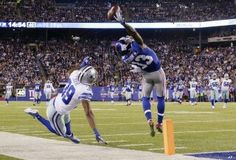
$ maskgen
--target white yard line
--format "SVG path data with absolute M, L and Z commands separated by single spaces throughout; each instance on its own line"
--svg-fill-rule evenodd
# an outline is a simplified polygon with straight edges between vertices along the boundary
M 192 111 L 167 111 L 166 114 L 214 114 L 217 112 L 211 112 L 205 111 L 207 112 Z
M 118 147 L 130 147 L 143 146 L 152 146 L 155 144 L 151 143 L 144 143 L 142 144 L 130 144 L 118 145 Z
M 123 140 L 115 140 L 117 141 L 113 140 L 115 141 L 107 141 L 107 143 L 124 143 L 129 141 Z M 96 142 L 92 142 L 93 144 L 97 144 L 99 142 L 94 141 Z M 95 140 L 94 138 L 93 141 Z M 82 139 L 81 140 L 82 142 Z
M 164 150 L 164 148 L 151 148 L 147 150 L 153 151 L 157 151 Z M 175 147 L 175 149 L 179 150 L 183 149 L 187 149 L 187 147 Z

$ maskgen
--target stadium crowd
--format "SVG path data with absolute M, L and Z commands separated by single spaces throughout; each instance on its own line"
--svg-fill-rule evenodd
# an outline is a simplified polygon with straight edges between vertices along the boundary
M 115 54 L 111 46 L 111 40 L 102 40 L 96 39 L 92 39 L 80 40 L 79 42 L 70 40 L 51 40 L 46 44 L 41 42 L 29 43 L 24 43 L 23 41 L 11 39 L 12 40 L 0 40 L 0 51 L 1 55 L 0 62 L 0 83 L 5 84 L 10 81 L 12 81 L 18 85 L 29 86 L 42 76 L 42 70 L 56 84 L 65 81 L 68 76 L 68 71 L 73 67 L 80 63 L 82 58 L 88 55 L 92 55 L 93 59 L 92 63 L 97 69 L 100 75 L 97 85 L 102 86 L 108 85 L 113 80 L 122 84 L 126 81 L 128 77 L 131 77 L 132 81 L 137 81 L 140 75 L 129 72 L 130 68 L 128 65 L 124 64 L 120 61 L 120 57 Z M 218 47 L 214 48 L 206 47 L 199 54 L 194 53 L 192 45 L 191 46 L 183 40 L 160 41 L 156 39 L 149 39 L 145 42 L 158 53 L 167 76 L 167 80 L 169 84 L 178 82 L 181 79 L 187 84 L 193 76 L 204 86 L 206 86 L 210 75 L 215 71 L 219 77 L 223 77 L 223 73 L 229 73 L 231 79 L 236 80 L 236 56 L 235 54 L 236 50 L 236 46 L 228 47 Z M 40 61 L 42 66 L 39 65 L 38 61 Z
M 173 0 L 175 1 L 169 0 L 160 1 L 152 0 L 148 1 L 142 0 L 132 0 L 128 1 L 122 0 L 117 1 L 111 0 L 85 0 L 75 1 L 75 3 L 69 4 L 65 3 L 61 4 L 56 3 L 54 0 L 17 0 L 19 1 L 11 0 L 2 0 L 0 3 L 0 19 L 10 21 L 26 21 L 49 22 L 102 22 L 107 21 L 106 16 L 107 11 L 112 5 L 116 4 L 120 4 L 121 8 L 126 12 L 125 16 L 127 21 L 132 22 L 153 22 L 194 21 L 199 21 L 214 20 L 236 18 L 236 5 L 233 0 Z

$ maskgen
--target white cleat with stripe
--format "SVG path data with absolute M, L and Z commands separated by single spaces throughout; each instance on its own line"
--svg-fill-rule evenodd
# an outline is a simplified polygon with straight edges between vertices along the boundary
M 38 113 L 38 110 L 34 109 L 33 109 L 29 107 L 30 108 L 27 108 L 23 111 L 26 113 L 30 115 L 34 118 L 37 117 Z

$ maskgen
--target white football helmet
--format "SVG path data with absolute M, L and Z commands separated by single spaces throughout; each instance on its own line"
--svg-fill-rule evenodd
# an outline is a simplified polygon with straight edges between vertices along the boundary
M 226 73 L 225 75 L 224 73 L 224 78 L 227 79 L 229 79 L 229 75 Z
M 95 83 L 98 77 L 98 72 L 91 66 L 84 66 L 86 67 L 82 67 L 80 70 L 80 72 L 78 78 L 79 82 L 86 85 L 91 85 Z
M 213 73 L 212 76 L 213 79 L 216 79 L 217 77 L 216 73 Z

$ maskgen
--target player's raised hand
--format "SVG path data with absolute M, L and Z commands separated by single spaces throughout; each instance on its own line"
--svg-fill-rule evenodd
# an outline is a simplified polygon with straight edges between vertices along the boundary
M 117 10 L 114 16 L 114 18 L 117 22 L 124 23 L 125 20 L 124 19 L 121 13 L 121 10 Z
M 81 67 L 83 67 L 90 64 L 90 61 L 93 59 L 91 57 L 87 56 L 83 59 L 83 60 L 80 66 Z

